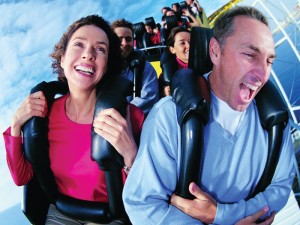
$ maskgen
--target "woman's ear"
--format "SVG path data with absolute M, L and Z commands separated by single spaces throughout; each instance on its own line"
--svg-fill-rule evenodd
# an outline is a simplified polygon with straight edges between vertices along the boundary
M 169 49 L 172 54 L 176 54 L 175 48 L 171 46 L 169 46 Z
M 61 62 L 60 63 L 62 68 L 64 69 L 64 55 L 62 55 L 61 58 Z
M 218 64 L 219 58 L 220 58 L 221 50 L 220 44 L 219 44 L 217 40 L 213 37 L 214 38 L 211 38 L 209 45 L 209 52 L 211 60 L 214 65 Z

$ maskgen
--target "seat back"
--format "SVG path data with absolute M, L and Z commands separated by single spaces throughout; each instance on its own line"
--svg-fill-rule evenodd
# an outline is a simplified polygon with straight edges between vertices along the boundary
M 153 29 L 156 25 L 155 21 L 153 17 L 147 17 L 149 18 L 145 18 L 145 24 L 150 25 Z
M 136 44 L 136 48 L 139 49 L 144 48 L 143 41 L 144 33 L 146 33 L 145 24 L 142 22 L 137 23 L 133 24 L 133 28 Z
M 169 35 L 171 30 L 176 27 L 178 26 L 178 20 L 176 16 L 177 15 L 173 15 L 171 16 L 166 16 L 165 19 L 167 27 L 162 27 L 160 32 L 161 42 L 164 45 L 166 45 L 167 41 Z
M 190 47 L 189 54 L 189 58 L 188 67 L 193 70 L 196 74 L 202 75 L 210 71 L 211 70 L 213 65 L 210 58 L 209 51 L 209 42 L 213 35 L 213 33 L 212 29 L 200 27 L 193 27 L 191 31 Z

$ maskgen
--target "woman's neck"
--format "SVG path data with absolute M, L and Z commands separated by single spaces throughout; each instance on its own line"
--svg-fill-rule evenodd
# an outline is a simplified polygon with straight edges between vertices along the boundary
M 65 110 L 68 117 L 71 121 L 81 124 L 91 124 L 93 119 L 94 112 L 96 101 L 96 95 L 94 94 L 84 95 L 75 95 L 71 93 L 67 100 L 66 101 Z

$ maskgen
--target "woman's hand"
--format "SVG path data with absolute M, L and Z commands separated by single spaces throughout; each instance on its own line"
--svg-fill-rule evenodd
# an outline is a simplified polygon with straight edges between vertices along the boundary
M 137 153 L 137 147 L 133 136 L 130 119 L 130 114 L 129 107 L 127 107 L 126 119 L 124 119 L 120 113 L 116 110 L 112 108 L 103 110 L 99 112 L 99 113 L 95 118 L 93 123 L 94 131 L 106 140 L 123 156 L 125 165 L 131 167 L 133 163 Z
M 272 224 L 273 221 L 275 216 L 275 213 L 272 213 L 270 217 L 268 217 L 262 222 L 257 224 L 256 221 L 266 214 L 269 210 L 268 206 L 267 208 L 266 206 L 265 208 L 261 210 L 256 213 L 245 218 L 236 223 L 235 225 L 268 225 Z
M 180 197 L 174 194 L 171 197 L 171 205 L 172 205 L 178 208 L 185 213 L 198 220 L 208 224 L 213 223 L 216 214 L 217 208 L 217 202 L 207 193 L 202 191 L 196 184 L 192 182 L 189 186 L 189 190 L 191 194 L 195 196 L 195 199 L 191 200 Z
M 13 120 L 11 128 L 11 135 L 16 137 L 21 135 L 21 128 L 25 123 L 26 122 L 34 116 L 44 117 L 46 116 L 48 112 L 47 103 L 46 99 L 42 91 L 39 91 L 29 95 L 23 102 L 13 117 Z

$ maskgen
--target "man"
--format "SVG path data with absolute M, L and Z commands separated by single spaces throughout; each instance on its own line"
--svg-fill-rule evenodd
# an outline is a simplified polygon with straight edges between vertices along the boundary
M 141 57 L 142 52 L 136 52 L 134 49 L 133 28 L 132 23 L 124 19 L 113 21 L 112 28 L 119 38 L 121 43 L 121 50 L 126 62 L 126 66 L 122 74 L 126 78 L 133 82 L 137 81 L 134 89 L 138 92 L 135 97 L 129 96 L 127 100 L 141 109 L 142 109 L 145 114 L 147 114 L 153 106 L 159 99 L 158 82 L 156 71 L 153 67 L 145 58 Z M 134 66 L 139 66 L 141 73 L 136 75 L 134 72 Z M 134 59 L 139 61 L 138 65 L 133 65 Z
M 203 160 L 200 188 L 191 182 L 189 189 L 196 199 L 191 200 L 180 198 L 175 192 L 179 176 L 181 157 L 181 129 L 178 124 L 177 117 L 178 108 L 170 96 L 163 98 L 151 111 L 143 127 L 139 151 L 125 184 L 123 195 L 124 204 L 132 224 L 148 224 L 163 225 L 173 224 L 180 225 L 209 223 L 226 225 L 236 223 L 240 220 L 248 221 L 249 216 L 264 208 L 269 214 L 279 211 L 286 203 L 291 190 L 291 185 L 294 177 L 293 162 L 294 155 L 289 125 L 285 128 L 281 147 L 281 154 L 272 181 L 264 191 L 249 199 L 247 198 L 254 190 L 264 170 L 268 151 L 268 133 L 262 128 L 254 98 L 269 78 L 272 64 L 275 57 L 273 38 L 265 17 L 258 11 L 251 7 L 235 7 L 227 12 L 216 21 L 214 28 L 214 36 L 210 42 L 209 49 L 213 67 L 212 71 L 206 76 L 211 88 L 211 99 L 210 118 L 204 129 Z M 270 219 L 260 224 L 271 224 Z

